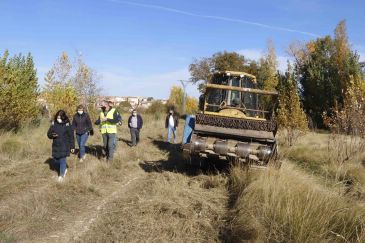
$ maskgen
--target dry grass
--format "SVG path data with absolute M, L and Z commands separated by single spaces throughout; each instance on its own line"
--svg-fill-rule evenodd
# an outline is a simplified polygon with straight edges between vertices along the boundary
M 238 194 L 231 213 L 235 215 L 232 220 L 230 228 L 230 236 L 232 241 L 275 242 L 365 242 L 365 207 L 348 200 L 334 191 L 319 184 L 316 179 L 296 169 L 287 162 L 280 171 L 270 169 L 250 178 L 241 168 L 234 168 L 231 174 L 233 186 Z
M 223 225 L 223 215 L 225 215 L 225 204 L 227 197 L 223 182 L 216 187 L 207 189 L 205 187 L 206 182 L 212 180 L 207 176 L 200 176 L 196 178 L 190 178 L 177 173 L 169 172 L 161 174 L 154 171 L 133 188 L 133 194 L 124 196 L 115 200 L 108 205 L 101 220 L 94 224 L 93 229 L 82 237 L 81 242 L 219 242 L 219 230 Z
M 65 184 L 56 183 L 57 174 L 49 167 L 50 142 L 46 137 L 48 122 L 43 122 L 39 128 L 25 128 L 16 134 L 4 133 L 0 135 L 0 242 L 189 242 L 273 242 L 364 242 L 365 202 L 365 174 L 362 162 L 364 157 L 361 152 L 342 163 L 333 162 L 336 149 L 340 148 L 337 140 L 329 146 L 329 135 L 311 133 L 301 138 L 294 147 L 280 149 L 283 165 L 280 170 L 248 171 L 240 167 L 233 167 L 230 172 L 212 170 L 204 172 L 187 166 L 182 159 L 178 146 L 165 144 L 164 117 L 144 116 L 145 126 L 141 133 L 142 141 L 138 147 L 132 148 L 126 145 L 130 138 L 129 131 L 125 124 L 120 129 L 117 153 L 113 162 L 109 164 L 90 154 L 86 163 L 79 164 L 75 155 L 68 159 L 69 171 Z M 101 145 L 101 137 L 98 132 L 87 143 L 95 149 Z M 182 133 L 182 125 L 177 133 L 180 138 Z
M 300 139 L 295 146 L 288 148 L 281 148 L 281 158 L 284 164 L 280 170 L 271 169 L 263 172 L 253 171 L 246 172 L 244 168 L 236 167 L 231 170 L 230 177 L 231 209 L 230 215 L 231 223 L 228 227 L 227 235 L 231 241 L 269 242 L 273 241 L 284 242 L 365 242 L 365 198 L 364 194 L 365 182 L 365 172 L 362 162 L 363 151 L 359 150 L 363 142 L 356 138 L 342 137 L 339 141 L 328 134 L 322 134 L 310 133 Z M 355 151 L 345 162 L 342 158 L 345 152 L 340 150 Z
M 130 138 L 129 131 L 125 126 L 120 128 L 118 150 L 113 163 L 109 164 L 88 154 L 88 160 L 82 164 L 78 162 L 76 156 L 71 156 L 68 160 L 69 170 L 65 183 L 61 184 L 56 182 L 57 173 L 51 170 L 48 164 L 50 155 L 50 142 L 46 137 L 47 123 L 42 124 L 39 128 L 25 129 L 17 134 L 5 133 L 1 135 L 0 144 L 1 165 L 0 170 L 2 181 L 0 188 L 0 242 L 22 241 L 31 242 L 45 242 L 72 241 L 97 242 L 86 236 L 91 235 L 99 242 L 122 241 L 124 236 L 133 241 L 144 241 L 144 237 L 154 231 L 158 233 L 149 236 L 152 241 L 154 238 L 166 241 L 170 238 L 176 241 L 217 240 L 219 235 L 219 227 L 223 225 L 221 219 L 225 213 L 226 190 L 223 176 L 219 175 L 204 176 L 189 176 L 188 168 L 182 163 L 179 151 L 176 146 L 169 146 L 164 142 L 165 136 L 164 122 L 153 117 L 144 117 L 146 125 L 141 134 L 142 138 L 141 144 L 135 148 L 131 148 L 126 144 Z M 92 225 L 102 225 L 109 220 L 116 220 L 119 218 L 124 219 L 124 225 L 127 229 L 126 237 L 119 231 L 108 232 L 107 226 L 99 228 Z M 101 135 L 97 133 L 88 142 L 88 146 L 101 144 Z M 139 177 L 123 190 L 121 189 L 131 177 Z M 116 222 L 109 227 L 117 229 L 121 226 Z M 145 225 L 141 229 L 134 225 Z M 182 133 L 181 127 L 177 135 Z
M 325 185 L 330 186 L 337 187 L 337 191 L 343 189 L 343 193 L 346 193 L 360 199 L 365 199 L 365 169 L 364 164 L 365 152 L 364 148 L 365 140 L 358 137 L 354 137 L 335 135 L 310 133 L 300 139 L 296 145 L 290 148 L 286 148 L 282 149 L 282 157 L 291 161 L 303 169 L 309 174 L 315 175 L 322 179 L 322 181 Z

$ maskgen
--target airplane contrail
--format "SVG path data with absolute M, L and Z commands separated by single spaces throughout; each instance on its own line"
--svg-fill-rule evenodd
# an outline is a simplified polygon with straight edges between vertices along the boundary
M 120 0 L 105 0 L 107 1 L 115 3 L 130 5 L 146 8 L 159 10 L 169 12 L 195 17 L 201 18 L 212 19 L 237 23 L 251 25 L 269 29 L 290 32 L 297 33 L 301 34 L 315 37 L 319 37 L 319 35 L 314 33 L 283 27 L 264 24 L 262 23 L 250 21 L 234 18 L 225 17 L 221 16 L 209 15 L 198 14 L 182 10 L 167 7 L 158 5 L 148 4 L 139 3 L 135 2 Z

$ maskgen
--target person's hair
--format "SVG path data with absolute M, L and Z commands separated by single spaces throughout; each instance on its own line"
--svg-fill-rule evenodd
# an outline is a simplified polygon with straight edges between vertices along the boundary
M 81 109 L 84 110 L 85 110 L 85 107 L 81 104 L 77 106 L 77 110 Z
M 65 111 L 63 110 L 59 110 L 55 115 L 54 119 L 55 123 L 57 121 L 57 117 L 60 116 L 63 122 L 68 123 L 69 121 L 69 119 Z

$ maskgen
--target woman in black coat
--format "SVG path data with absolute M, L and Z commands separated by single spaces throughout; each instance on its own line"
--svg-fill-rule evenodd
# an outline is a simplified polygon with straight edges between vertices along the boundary
M 58 181 L 62 182 L 67 172 L 66 163 L 66 157 L 70 156 L 70 152 L 74 153 L 74 146 L 75 148 L 73 130 L 69 120 L 64 110 L 59 110 L 56 114 L 54 120 L 47 133 L 48 138 L 53 139 L 52 146 L 52 156 L 56 162 L 60 167 L 60 173 L 58 179 Z

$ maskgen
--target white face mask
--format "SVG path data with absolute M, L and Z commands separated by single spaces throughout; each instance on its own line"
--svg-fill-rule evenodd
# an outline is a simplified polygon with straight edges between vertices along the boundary
M 60 123 L 62 123 L 62 119 L 58 118 L 57 117 L 57 122 Z
M 82 115 L 83 113 L 83 111 L 77 111 L 79 115 Z
M 132 113 L 133 117 L 134 116 L 138 115 L 136 113 Z

